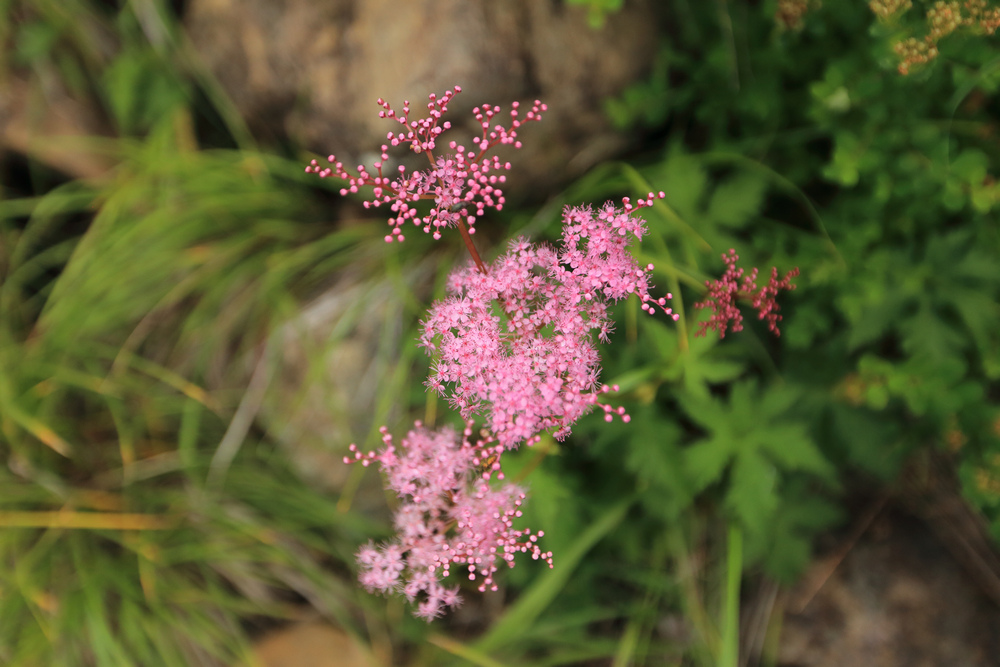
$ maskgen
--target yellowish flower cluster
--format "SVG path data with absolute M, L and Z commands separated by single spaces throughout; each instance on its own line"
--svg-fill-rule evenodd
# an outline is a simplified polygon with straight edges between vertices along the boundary
M 814 9 L 820 6 L 819 0 L 778 0 L 777 7 L 775 11 L 775 20 L 779 27 L 790 30 L 800 30 L 803 25 L 803 20 L 805 15 L 810 9 Z
M 938 54 L 937 42 L 959 29 L 967 29 L 972 32 L 993 35 L 1000 26 L 1000 8 L 987 6 L 986 0 L 968 0 L 961 2 L 954 0 L 938 0 L 927 10 L 926 17 L 929 32 L 921 38 L 910 37 L 896 44 L 894 49 L 900 60 L 898 68 L 901 74 L 907 75 L 914 66 L 922 65 L 934 59 Z M 868 5 L 880 20 L 888 20 L 912 7 L 912 0 L 871 0 Z
M 904 11 L 912 7 L 912 0 L 871 0 L 869 3 L 870 9 L 877 15 L 879 19 L 886 20 L 893 16 L 899 12 Z

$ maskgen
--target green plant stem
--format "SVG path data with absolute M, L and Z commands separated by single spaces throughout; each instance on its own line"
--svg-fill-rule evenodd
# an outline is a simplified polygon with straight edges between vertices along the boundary
M 718 667 L 736 667 L 739 659 L 739 598 L 743 560 L 742 556 L 743 544 L 742 530 L 734 523 L 730 525 L 728 533 L 727 571 L 725 606 L 722 627 L 722 643 L 718 661 Z

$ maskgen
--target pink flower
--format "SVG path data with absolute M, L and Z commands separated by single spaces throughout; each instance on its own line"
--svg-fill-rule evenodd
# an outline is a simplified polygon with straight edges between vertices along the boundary
M 767 285 L 761 288 L 757 286 L 758 269 L 754 268 L 749 275 L 744 275 L 744 270 L 735 268 L 739 258 L 734 249 L 730 249 L 729 254 L 723 253 L 722 257 L 728 268 L 718 281 L 707 281 L 708 295 L 704 300 L 695 304 L 694 308 L 712 308 L 713 314 L 709 320 L 701 323 L 697 335 L 705 335 L 709 329 L 718 331 L 720 338 L 724 338 L 728 326 L 732 321 L 732 330 L 736 332 L 741 331 L 743 316 L 736 304 L 737 297 L 749 299 L 758 312 L 759 319 L 768 320 L 768 328 L 777 336 L 781 336 L 777 324 L 783 317 L 776 312 L 781 309 L 775 299 L 781 289 L 794 290 L 796 286 L 790 283 L 791 279 L 799 275 L 799 268 L 794 268 L 779 281 L 777 268 L 773 266 L 771 277 Z
M 633 207 L 627 198 L 621 210 L 608 203 L 597 212 L 585 207 L 566 209 L 560 250 L 519 239 L 512 242 L 507 253 L 491 264 L 485 273 L 472 266 L 452 272 L 447 283 L 450 296 L 434 304 L 424 324 L 419 344 L 438 356 L 427 385 L 445 395 L 450 391 L 450 403 L 468 420 L 475 414 L 485 414 L 486 424 L 501 446 L 510 449 L 522 442 L 532 444 L 543 430 L 554 429 L 556 438 L 565 438 L 575 420 L 598 404 L 610 420 L 615 413 L 627 420 L 624 410 L 600 403 L 599 397 L 612 389 L 598 384 L 599 357 L 592 338 L 592 331 L 604 342 L 613 328 L 607 310 L 608 304 L 634 294 L 640 298 L 644 310 L 652 313 L 655 306 L 672 315 L 665 298 L 653 299 L 648 292 L 652 264 L 641 269 L 627 248 L 644 234 L 644 221 L 631 213 L 653 203 L 653 193 Z
M 500 211 L 505 201 L 501 187 L 507 177 L 502 173 L 512 166 L 486 154 L 494 147 L 501 144 L 521 148 L 517 130 L 524 122 L 540 120 L 547 106 L 537 100 L 522 120 L 517 102 L 512 104 L 509 127 L 492 123 L 501 111 L 500 107 L 485 104 L 472 110 L 481 127 L 481 136 L 473 140 L 474 149 L 469 150 L 453 141 L 448 144 L 449 152 L 435 155 L 438 137 L 452 126 L 448 121 L 440 122 L 451 100 L 462 88 L 456 86 L 439 97 L 429 94 L 428 117 L 410 121 L 410 104 L 405 100 L 402 115 L 398 115 L 385 101 L 379 98 L 380 118 L 393 119 L 404 127 L 404 131 L 387 133 L 389 143 L 381 146 L 381 160 L 373 164 L 374 174 L 360 164 L 352 174 L 333 154 L 328 157 L 329 166 L 322 167 L 315 159 L 304 169 L 308 173 L 317 173 L 321 178 L 336 177 L 348 182 L 340 194 L 356 193 L 364 186 L 374 187 L 372 199 L 364 202 L 365 207 L 388 206 L 393 213 L 388 222 L 393 230 L 384 238 L 387 242 L 404 240 L 402 228 L 408 220 L 439 239 L 443 228 L 456 225 L 460 219 L 468 224 L 470 234 L 475 233 L 475 223 L 488 207 Z M 401 165 L 395 178 L 383 173 L 383 167 L 389 158 L 389 146 L 408 145 L 413 152 L 426 154 L 431 165 L 428 170 L 408 174 Z M 426 215 L 421 216 L 413 205 L 419 200 L 433 200 L 434 204 Z
M 401 502 L 395 513 L 396 538 L 377 547 L 369 543 L 358 552 L 359 580 L 370 592 L 402 592 L 410 601 L 418 604 L 416 615 L 429 620 L 460 603 L 457 587 L 446 587 L 442 582 L 455 566 L 466 573 L 469 580 L 479 580 L 478 590 L 497 590 L 493 576 L 503 563 L 513 568 L 515 553 L 527 553 L 552 565 L 552 552 L 542 552 L 536 541 L 544 532 L 533 533 L 528 529 L 513 529 L 513 521 L 521 515 L 520 506 L 525 498 L 524 490 L 507 483 L 493 489 L 489 483 L 493 471 L 500 467 L 497 462 L 487 463 L 502 451 L 488 438 L 470 443 L 471 425 L 467 426 L 460 440 L 454 429 L 426 430 L 418 421 L 396 449 L 386 429 L 382 428 L 384 448 L 378 453 L 361 454 L 355 445 L 350 445 L 355 457 L 346 457 L 344 462 L 379 463 L 390 488 L 397 492 Z

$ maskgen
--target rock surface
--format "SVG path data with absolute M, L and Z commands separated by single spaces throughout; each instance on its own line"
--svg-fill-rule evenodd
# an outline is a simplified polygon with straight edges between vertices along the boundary
M 992 667 L 1000 664 L 1000 608 L 949 552 L 926 524 L 897 510 L 883 511 L 828 577 L 827 563 L 819 559 L 811 569 L 825 578 L 817 592 L 798 602 L 794 591 L 782 627 L 778 664 L 782 667 L 838 667 L 846 665 L 867 665 L 883 667 Z M 807 573 L 795 592 L 811 589 L 811 578 Z
M 378 664 L 364 648 L 347 634 L 336 628 L 320 622 L 306 622 L 291 626 L 267 636 L 254 646 L 254 655 L 263 667 L 368 667 Z
M 657 39 L 654 3 L 644 0 L 628 3 L 599 29 L 588 27 L 585 8 L 552 1 L 414 0 L 402 3 L 385 0 L 190 0 L 184 22 L 195 47 L 257 133 L 276 132 L 320 154 L 335 153 L 350 165 L 378 148 L 390 127 L 377 117 L 376 98 L 384 98 L 397 108 L 407 99 L 422 107 L 429 95 L 461 84 L 464 92 L 452 104 L 451 120 L 471 119 L 470 109 L 485 102 L 509 108 L 511 100 L 529 103 L 537 97 L 551 106 L 543 127 L 527 126 L 526 142 L 507 191 L 522 194 L 529 187 L 538 193 L 566 181 L 622 148 L 628 139 L 612 129 L 601 108 L 605 99 L 618 94 L 647 72 L 656 54 Z

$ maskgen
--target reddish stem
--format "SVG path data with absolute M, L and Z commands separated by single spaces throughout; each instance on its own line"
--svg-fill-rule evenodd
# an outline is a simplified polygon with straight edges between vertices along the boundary
M 458 228 L 463 240 L 473 259 L 479 271 L 484 275 L 488 273 L 487 269 L 480 257 L 474 245 L 470 234 L 466 225 L 465 221 L 460 218 L 458 222 Z
M 458 224 L 458 228 L 465 244 L 473 259 L 475 264 L 480 272 L 484 275 L 488 273 L 487 269 L 474 245 L 464 219 L 459 218 Z M 425 154 L 432 167 L 435 165 L 434 156 L 431 151 L 427 151 Z M 477 161 L 481 158 L 477 157 Z

